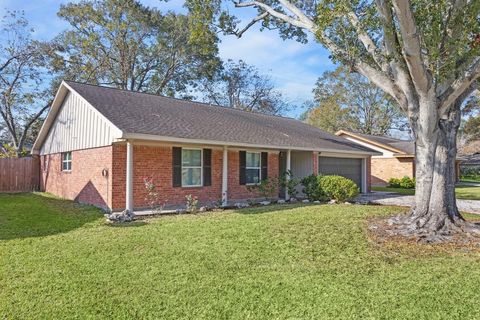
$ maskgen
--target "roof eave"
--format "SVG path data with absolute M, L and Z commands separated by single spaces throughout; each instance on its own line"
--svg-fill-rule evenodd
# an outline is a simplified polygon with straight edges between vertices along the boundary
M 258 144 L 239 142 L 224 141 L 201 139 L 183 138 L 167 136 L 133 133 L 124 133 L 121 139 L 128 140 L 143 140 L 174 143 L 197 144 L 201 144 L 217 146 L 226 146 L 235 147 L 254 148 L 288 150 L 310 151 L 321 152 L 343 153 L 348 154 L 356 154 L 366 156 L 370 156 L 383 155 L 379 152 L 373 151 L 353 150 L 351 151 L 325 148 L 311 148 L 292 146 L 281 146 Z
M 377 147 L 379 147 L 396 153 L 401 155 L 403 154 L 407 154 L 401 150 L 397 149 L 385 144 L 362 137 L 348 131 L 342 130 L 340 130 L 335 133 L 335 135 L 339 136 L 343 135 L 347 135 L 354 138 L 362 141 L 366 143 L 369 143 Z

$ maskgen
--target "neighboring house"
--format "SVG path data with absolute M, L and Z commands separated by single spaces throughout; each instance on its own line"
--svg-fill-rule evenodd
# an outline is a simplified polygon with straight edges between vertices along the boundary
M 259 193 L 251 193 L 246 186 L 256 184 L 262 179 L 278 177 L 290 168 L 295 178 L 301 178 L 313 173 L 338 174 L 353 179 L 365 193 L 370 189 L 370 156 L 379 154 L 372 150 L 290 118 L 253 113 L 195 102 L 160 96 L 72 82 L 62 82 L 33 149 L 33 154 L 40 154 L 42 175 L 41 189 L 62 197 L 116 211 L 125 209 L 134 210 L 148 208 L 143 178 L 152 177 L 157 184 L 161 199 L 173 206 L 184 205 L 186 194 L 196 196 L 201 203 L 218 202 L 225 204 L 260 197 Z M 289 197 L 284 190 L 276 190 L 275 196 Z
M 350 132 L 344 130 L 340 130 L 335 134 L 361 146 L 367 147 L 381 153 L 381 155 L 373 155 L 371 161 L 371 184 L 374 186 L 386 186 L 391 178 L 402 178 L 406 176 L 411 178 L 415 177 L 415 145 L 414 141 L 402 140 L 389 137 Z M 457 180 L 459 175 L 459 160 L 457 160 L 456 166 Z

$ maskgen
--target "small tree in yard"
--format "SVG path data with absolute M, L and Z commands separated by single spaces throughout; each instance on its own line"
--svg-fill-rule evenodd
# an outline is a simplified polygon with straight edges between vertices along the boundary
M 464 220 L 457 209 L 455 195 L 455 168 L 456 142 L 462 103 L 473 92 L 480 76 L 480 1 L 468 0 L 326 0 L 322 1 L 264 0 L 241 0 L 232 2 L 235 7 L 256 9 L 258 15 L 242 27 L 239 19 L 231 15 L 225 6 L 227 1 L 211 0 L 202 1 L 191 0 L 186 3 L 190 9 L 204 12 L 203 19 L 211 18 L 212 25 L 217 25 L 227 32 L 242 36 L 254 23 L 261 22 L 263 28 L 277 28 L 283 38 L 293 38 L 306 43 L 308 33 L 329 50 L 333 60 L 348 66 L 350 70 L 361 74 L 395 100 L 407 116 L 415 138 L 416 150 L 416 175 L 417 179 L 415 205 L 407 218 L 398 219 L 398 233 L 409 235 L 419 235 L 430 240 L 439 240 L 455 232 L 477 232 L 477 228 Z

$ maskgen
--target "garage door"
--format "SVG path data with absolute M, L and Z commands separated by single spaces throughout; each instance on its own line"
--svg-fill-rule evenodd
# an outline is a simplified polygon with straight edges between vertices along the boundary
M 352 180 L 361 188 L 362 183 L 362 159 L 348 158 L 326 157 L 319 157 L 319 174 L 328 175 L 337 175 L 345 177 Z

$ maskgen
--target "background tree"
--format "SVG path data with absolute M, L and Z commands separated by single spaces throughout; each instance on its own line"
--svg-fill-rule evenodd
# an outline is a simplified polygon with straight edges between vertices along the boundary
M 27 20 L 17 12 L 8 12 L 1 22 L 0 57 L 0 110 L 1 122 L 0 127 L 4 127 L 8 134 L 8 139 L 11 146 L 9 154 L 24 155 L 23 149 L 26 142 L 32 139 L 32 128 L 37 127 L 42 116 L 49 107 L 52 95 L 48 83 L 49 76 L 47 67 L 51 46 L 47 43 L 43 43 L 32 39 L 33 30 L 29 26 Z
M 189 0 L 189 7 L 193 10 L 205 10 L 205 16 L 212 16 L 211 24 L 221 27 L 224 31 L 241 36 L 253 25 L 260 22 L 264 28 L 276 28 L 284 38 L 294 38 L 302 42 L 307 41 L 307 31 L 329 50 L 334 61 L 342 63 L 353 71 L 361 74 L 395 100 L 408 118 L 416 143 L 416 172 L 417 182 L 414 208 L 408 218 L 398 219 L 398 231 L 404 234 L 416 234 L 431 240 L 439 240 L 453 232 L 478 231 L 476 227 L 466 222 L 458 212 L 455 196 L 455 168 L 456 142 L 462 103 L 475 89 L 480 73 L 480 1 L 466 0 L 358 0 L 293 1 L 289 0 L 245 0 L 233 1 L 234 7 L 255 9 L 258 15 L 244 25 L 223 6 L 230 1 L 206 0 L 201 2 Z
M 463 133 L 466 135 L 467 141 L 478 140 L 480 139 L 480 116 L 474 116 L 476 117 L 471 117 L 466 121 L 464 126 L 463 129 Z
M 269 114 L 280 114 L 287 110 L 287 104 L 279 91 L 275 89 L 274 85 L 269 77 L 260 74 L 256 68 L 248 65 L 242 61 L 235 62 L 229 59 L 219 71 L 213 79 L 207 79 L 203 82 L 204 100 L 210 103 L 220 105 L 252 112 L 259 112 Z
M 380 89 L 371 83 L 364 77 L 356 73 L 350 73 L 347 68 L 342 66 L 333 71 L 326 71 L 317 81 L 314 90 L 314 99 L 316 106 L 308 111 L 307 122 L 322 129 L 333 133 L 341 129 L 368 134 L 377 135 L 387 135 L 393 130 L 408 131 L 408 125 L 407 120 L 396 103 Z
M 56 68 L 63 73 L 63 77 L 89 83 L 112 86 L 123 89 L 169 95 L 185 94 L 196 85 L 198 80 L 212 76 L 220 63 L 217 54 L 217 36 L 211 32 L 209 37 L 193 37 L 191 18 L 185 15 L 170 13 L 163 14 L 156 9 L 143 6 L 138 0 L 86 0 L 61 6 L 58 15 L 69 23 L 73 29 L 64 32 L 55 40 L 62 49 L 57 57 Z

